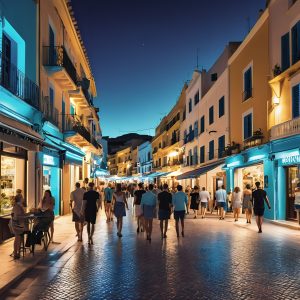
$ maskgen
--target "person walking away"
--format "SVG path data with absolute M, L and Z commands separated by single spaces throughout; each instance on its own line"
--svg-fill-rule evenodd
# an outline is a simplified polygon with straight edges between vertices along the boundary
M 168 227 L 168 221 L 170 218 L 171 209 L 172 203 L 172 195 L 168 190 L 168 184 L 165 183 L 163 186 L 163 190 L 162 192 L 158 194 L 158 198 L 159 210 L 158 214 L 160 222 L 161 238 L 167 238 L 167 235 L 166 235 Z
M 44 197 L 43 197 L 38 206 L 38 210 L 39 208 L 44 214 L 47 210 L 47 214 L 53 219 L 50 225 L 50 240 L 53 244 L 54 228 L 54 212 L 55 200 L 50 190 L 46 190 L 44 193 Z
M 184 236 L 184 221 L 186 209 L 186 207 L 188 204 L 188 199 L 186 193 L 185 194 L 182 190 L 182 186 L 178 184 L 177 188 L 177 192 L 173 195 L 172 200 L 173 207 L 174 211 L 174 215 L 176 230 L 177 237 L 179 237 L 179 220 L 180 218 L 182 231 L 181 232 L 183 238 Z
M 225 209 L 226 203 L 226 199 L 227 195 L 226 192 L 224 185 L 223 185 L 216 191 L 215 195 L 216 199 L 216 204 L 218 208 L 219 212 L 219 220 L 224 220 L 225 214 L 224 207 Z
M 235 187 L 232 196 L 232 206 L 235 222 L 238 221 L 239 216 L 241 207 L 242 195 L 241 191 L 239 187 Z
M 245 223 L 250 223 L 251 225 L 252 211 L 253 206 L 252 203 L 252 193 L 250 184 L 248 184 L 247 183 L 246 188 L 243 192 L 242 197 L 242 205 L 244 212 L 245 210 L 246 218 L 247 222 Z
M 210 201 L 210 195 L 208 191 L 207 191 L 205 187 L 203 187 L 201 192 L 200 193 L 200 201 L 201 211 L 201 215 L 202 219 L 206 217 L 205 216 L 209 201 Z
M 149 184 L 149 191 L 148 191 L 142 195 L 141 202 L 142 209 L 143 213 L 145 227 L 147 238 L 148 241 L 151 242 L 152 229 L 153 219 L 155 215 L 157 199 L 157 197 L 153 192 L 153 188 L 154 188 L 153 184 Z
M 81 214 L 84 215 L 84 218 L 87 223 L 88 244 L 93 244 L 93 236 L 95 228 L 96 219 L 97 213 L 99 208 L 102 209 L 102 204 L 100 196 L 98 192 L 94 190 L 94 183 L 90 182 L 88 186 L 89 190 L 84 193 L 83 199 L 83 203 L 81 211 Z
M 15 235 L 14 244 L 14 259 L 19 259 L 20 257 L 21 235 L 25 232 L 29 230 L 28 222 L 26 218 L 26 214 L 23 205 L 23 198 L 21 194 L 17 194 L 14 198 L 14 203 L 11 216 L 12 216 L 11 223 L 12 230 L 14 235 Z
M 199 189 L 197 186 L 194 186 L 194 188 L 190 195 L 191 198 L 190 209 L 193 209 L 194 213 L 194 219 L 198 218 L 197 217 L 197 212 L 198 214 L 200 200 Z
M 144 222 L 143 217 L 143 213 L 141 205 L 141 203 L 142 195 L 147 192 L 144 189 L 143 184 L 142 182 L 138 184 L 138 191 L 137 189 L 134 193 L 134 199 L 135 215 L 137 219 L 137 233 L 145 231 L 144 230 L 144 226 L 143 224 Z
M 128 211 L 128 205 L 125 192 L 123 191 L 122 190 L 122 186 L 119 182 L 116 186 L 116 192 L 113 194 L 114 210 L 115 217 L 117 218 L 117 235 L 118 237 L 122 237 L 122 233 L 123 217 L 126 216 L 125 205 Z
M 190 199 L 191 187 L 188 185 L 187 184 L 185 191 L 185 193 L 187 197 L 188 201 L 186 209 L 186 213 L 189 214 Z
M 84 219 L 82 215 L 81 214 L 81 209 L 83 202 L 83 198 L 85 191 L 86 190 L 82 189 L 79 182 L 78 181 L 75 185 L 75 190 L 71 192 L 70 197 L 70 205 L 72 212 L 72 221 L 75 222 L 75 229 L 77 234 L 78 240 L 78 241 L 82 241 L 82 235 L 84 223 Z
M 262 227 L 264 212 L 264 202 L 266 202 L 269 209 L 271 209 L 271 207 L 266 191 L 263 190 L 260 186 L 260 182 L 256 182 L 255 185 L 256 185 L 256 189 L 252 194 L 253 207 L 254 213 L 256 217 L 256 222 L 259 230 L 258 233 L 262 233 Z
M 107 223 L 111 221 L 112 221 L 112 203 L 111 205 L 113 194 L 113 190 L 111 188 L 111 183 L 109 183 L 107 187 L 104 190 L 104 199 L 105 211 L 107 219 L 106 221 Z

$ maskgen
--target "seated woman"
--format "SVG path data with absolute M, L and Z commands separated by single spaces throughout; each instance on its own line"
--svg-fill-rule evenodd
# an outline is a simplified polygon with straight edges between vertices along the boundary
M 27 213 L 26 215 L 24 208 L 23 207 L 23 199 L 22 195 L 18 194 L 14 197 L 14 203 L 12 213 L 12 230 L 15 236 L 14 245 L 14 259 L 19 259 L 20 257 L 21 236 L 21 235 L 27 231 L 28 231 L 28 222 L 26 218 Z

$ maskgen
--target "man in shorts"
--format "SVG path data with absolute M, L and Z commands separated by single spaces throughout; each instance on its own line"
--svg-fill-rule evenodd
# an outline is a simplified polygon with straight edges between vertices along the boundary
M 79 182 L 78 181 L 75 185 L 76 189 L 70 193 L 70 205 L 72 212 L 72 221 L 75 222 L 75 227 L 78 239 L 78 241 L 82 241 L 82 234 L 84 222 L 84 218 L 81 214 L 81 209 L 83 202 L 83 198 L 85 191 L 86 190 L 82 189 Z
M 172 199 L 172 203 L 174 211 L 174 216 L 176 228 L 177 237 L 179 237 L 179 218 L 181 222 L 182 231 L 181 232 L 183 238 L 184 236 L 184 219 L 187 207 L 188 201 L 187 195 L 182 191 L 182 187 L 183 186 L 179 185 L 177 187 L 177 192 L 173 195 Z
M 222 185 L 216 192 L 215 196 L 216 198 L 216 204 L 218 208 L 219 214 L 219 220 L 224 220 L 225 214 L 225 210 L 227 195 L 224 185 Z
M 104 197 L 105 211 L 107 219 L 106 221 L 107 223 L 113 220 L 112 215 L 112 202 L 113 190 L 111 188 L 111 183 L 109 183 L 107 187 L 104 190 Z
M 206 217 L 205 216 L 209 201 L 210 201 L 210 196 L 209 192 L 204 188 L 206 187 L 203 187 L 201 192 L 200 193 L 200 199 L 201 213 L 202 219 Z

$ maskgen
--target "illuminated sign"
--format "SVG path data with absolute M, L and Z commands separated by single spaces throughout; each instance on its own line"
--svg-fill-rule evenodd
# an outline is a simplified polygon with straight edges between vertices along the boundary
M 283 157 L 281 160 L 282 165 L 298 164 L 300 164 L 300 155 L 296 155 L 298 156 L 293 156 Z
M 43 164 L 45 165 L 49 165 L 54 166 L 55 164 L 54 158 L 55 157 L 44 154 L 43 157 Z

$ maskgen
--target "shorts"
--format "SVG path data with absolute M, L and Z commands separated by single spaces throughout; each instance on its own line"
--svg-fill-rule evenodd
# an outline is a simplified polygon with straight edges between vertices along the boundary
M 158 219 L 161 220 L 166 220 L 170 219 L 170 211 L 168 210 L 159 209 L 158 215 Z
M 264 208 L 255 208 L 253 209 L 254 211 L 254 215 L 257 216 L 263 216 L 264 214 Z
M 225 202 L 217 202 L 217 207 L 220 208 L 225 208 Z
M 178 219 L 183 220 L 185 216 L 185 212 L 184 210 L 182 211 L 174 211 L 174 219 L 176 220 L 180 220 Z
M 83 216 L 78 216 L 78 214 L 73 211 L 72 212 L 72 221 L 75 222 L 79 222 L 83 223 L 84 221 L 84 220 Z
M 135 204 L 135 216 L 138 217 L 142 216 L 143 214 L 142 208 L 141 205 Z
M 203 208 L 207 208 L 208 207 L 208 203 L 206 202 L 201 202 L 201 207 Z

